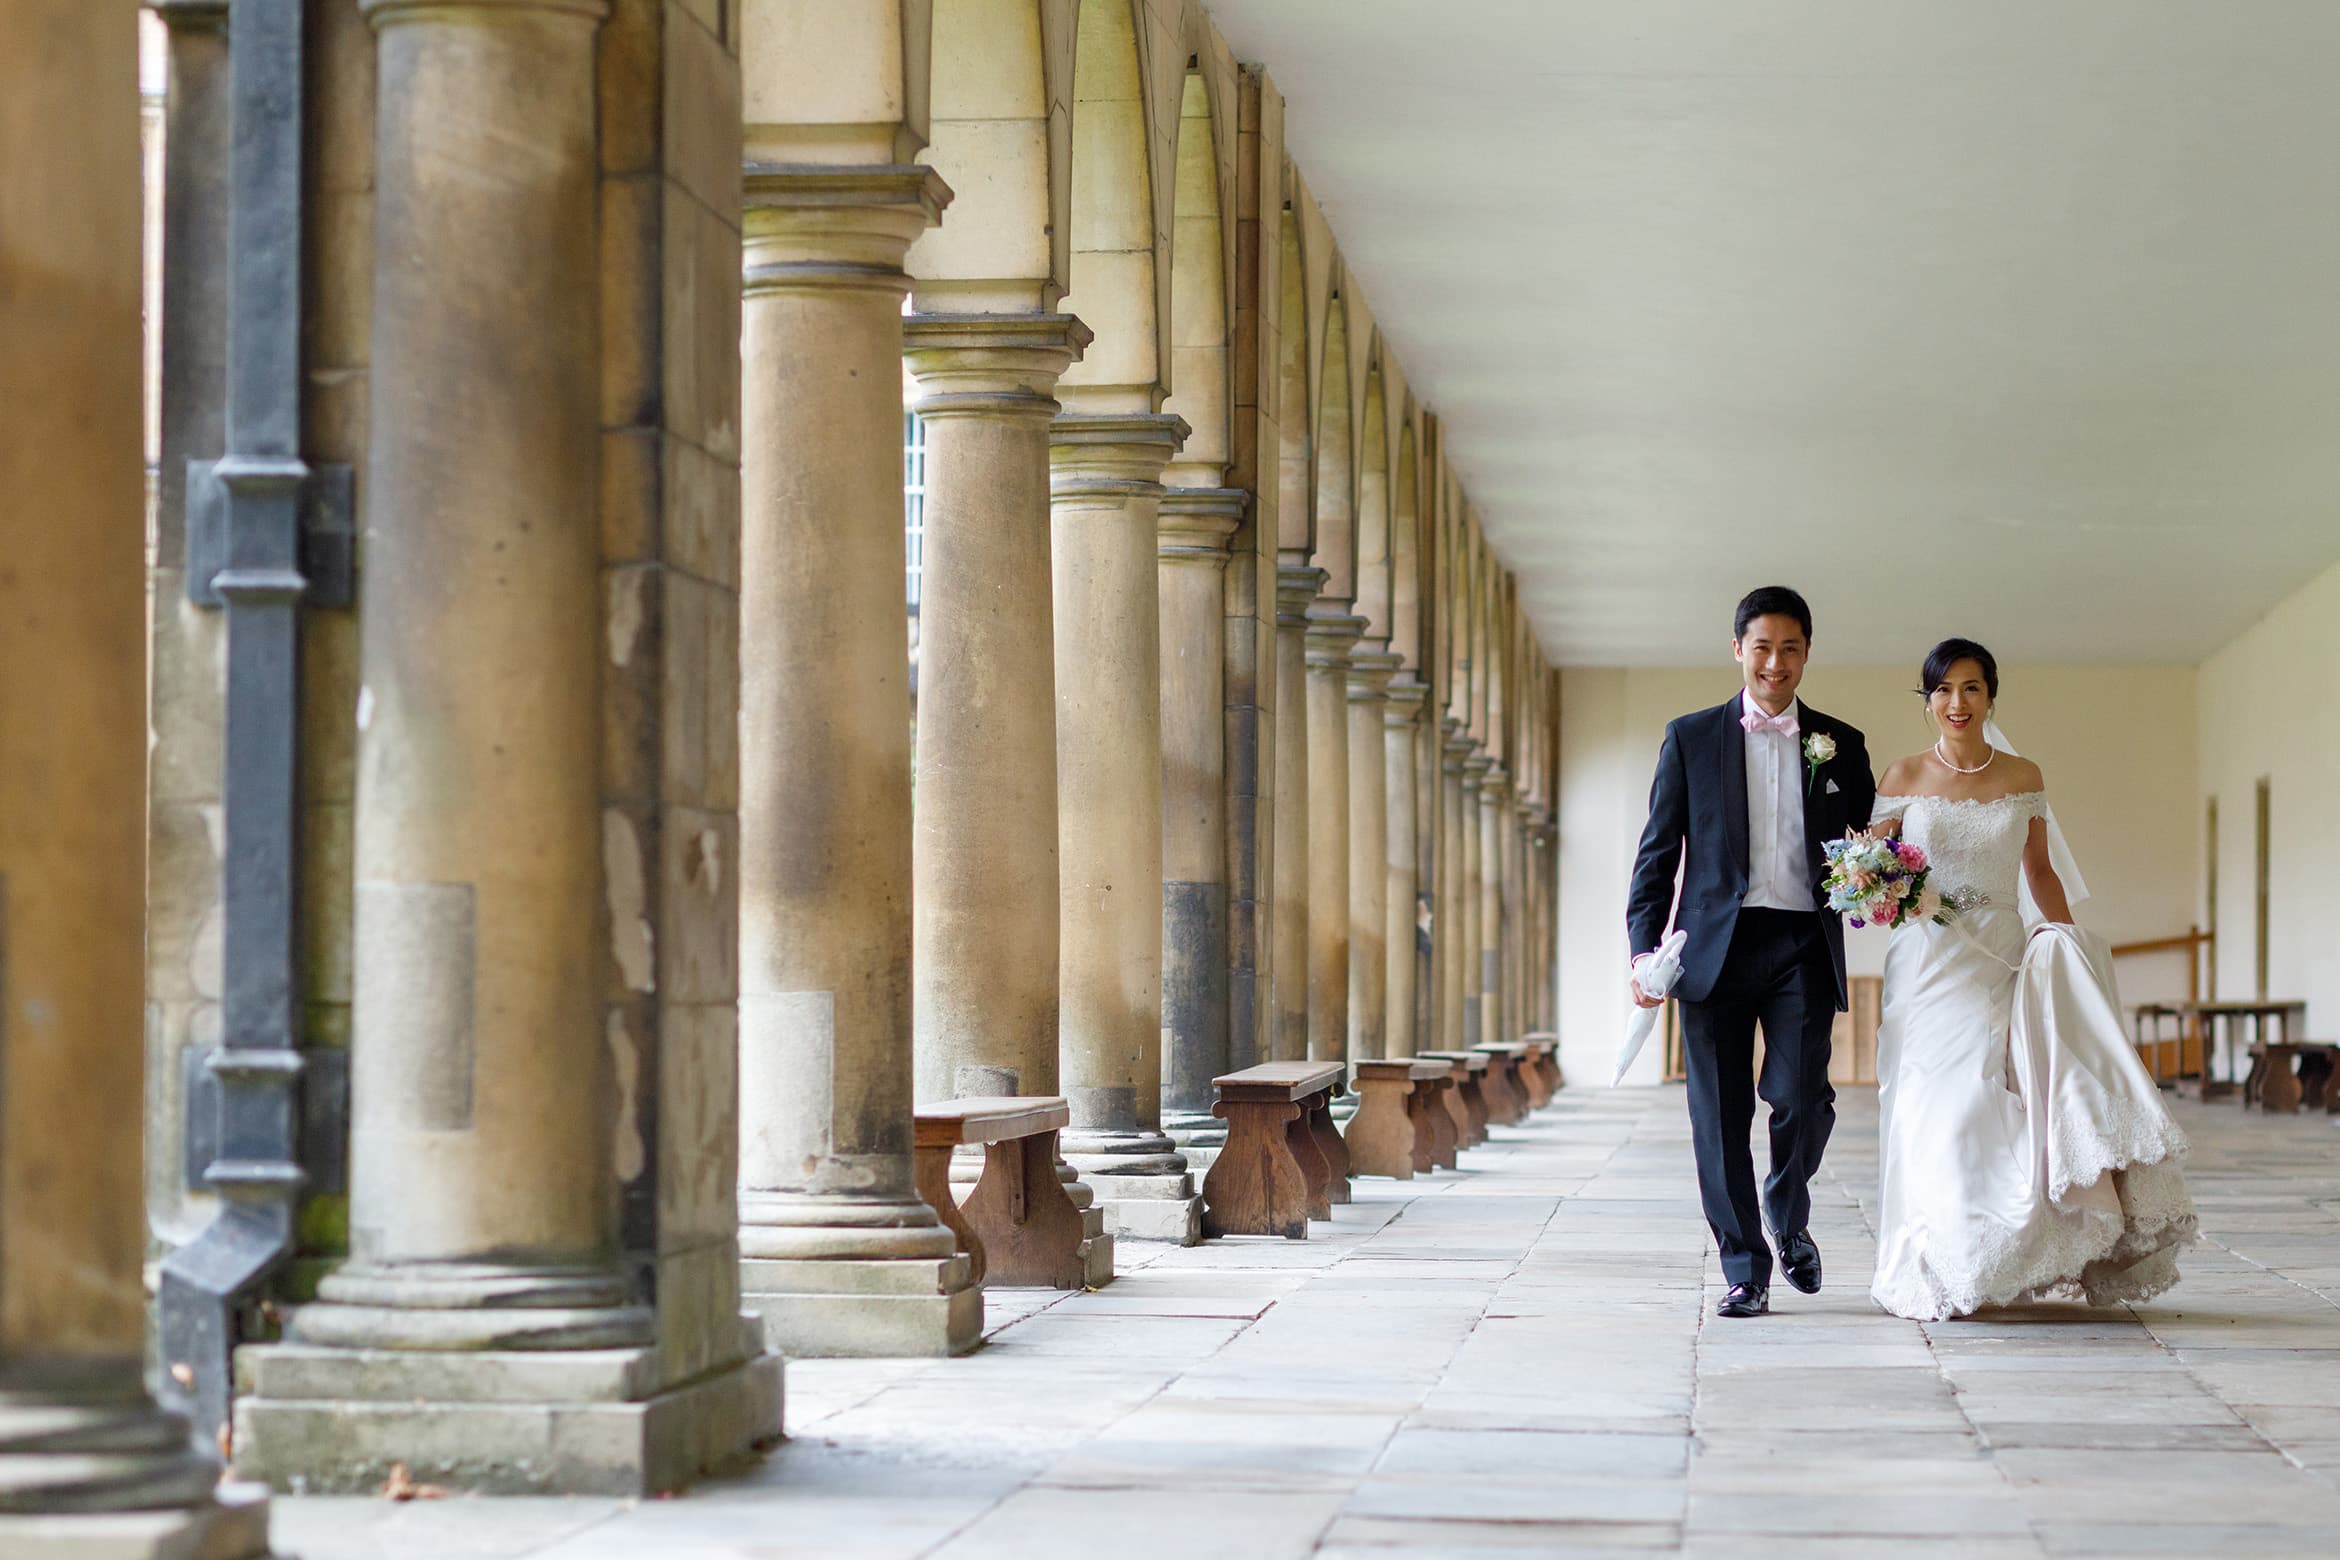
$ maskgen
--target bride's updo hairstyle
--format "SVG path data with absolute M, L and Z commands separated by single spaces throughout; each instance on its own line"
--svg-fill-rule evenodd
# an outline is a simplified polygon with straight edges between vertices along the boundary
M 1995 704 L 1999 691 L 1999 674 L 1996 659 L 1986 647 L 1970 639 L 1950 638 L 1939 643 L 1930 651 L 1923 664 L 1918 692 L 1921 699 L 1930 700 L 1933 691 L 1941 685 L 1956 662 L 1971 659 L 1979 664 L 1989 697 Z

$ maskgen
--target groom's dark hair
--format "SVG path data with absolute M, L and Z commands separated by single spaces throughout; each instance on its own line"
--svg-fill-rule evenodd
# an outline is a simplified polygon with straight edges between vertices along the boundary
M 1807 642 L 1813 638 L 1813 626 L 1810 608 L 1799 592 L 1784 586 L 1765 586 L 1750 592 L 1742 598 L 1736 609 L 1733 638 L 1735 644 L 1744 639 L 1749 624 L 1759 616 L 1776 615 L 1792 617 L 1800 624 Z

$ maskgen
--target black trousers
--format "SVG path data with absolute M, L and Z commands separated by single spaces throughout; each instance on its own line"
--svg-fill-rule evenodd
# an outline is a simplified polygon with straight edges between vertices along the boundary
M 1784 1236 L 1804 1231 L 1810 1218 L 1809 1184 L 1834 1126 L 1834 1094 L 1828 1075 L 1837 986 L 1817 913 L 1751 908 L 1741 910 L 1720 977 L 1705 1001 L 1681 1003 L 1690 1115 L 1702 1207 L 1717 1244 L 1728 1282 L 1768 1284 L 1774 1260 L 1761 1224 Z M 1749 1139 L 1757 1091 L 1770 1107 L 1771 1170 L 1758 1205 Z M 1753 1043 L 1758 1022 L 1766 1042 L 1760 1084 L 1753 1077 Z

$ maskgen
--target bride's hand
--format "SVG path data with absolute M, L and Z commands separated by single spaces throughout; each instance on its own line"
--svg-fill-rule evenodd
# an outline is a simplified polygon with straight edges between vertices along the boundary
M 1866 831 L 1874 837 L 1882 839 L 1899 839 L 1902 831 L 1902 819 L 1898 816 L 1872 822 Z

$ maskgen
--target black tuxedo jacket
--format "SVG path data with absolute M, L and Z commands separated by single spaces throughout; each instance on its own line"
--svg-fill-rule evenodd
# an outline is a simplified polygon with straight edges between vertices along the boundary
M 1706 1000 L 1721 974 L 1750 876 L 1750 829 L 1740 695 L 1720 706 L 1678 718 L 1666 730 L 1629 891 L 1629 929 L 1633 956 L 1654 950 L 1663 939 L 1674 903 L 1677 867 L 1681 867 L 1678 926 L 1687 933 L 1683 971 L 1673 994 L 1688 1001 Z M 1818 886 L 1826 873 L 1822 845 L 1870 822 L 1876 786 L 1861 731 L 1805 706 L 1800 706 L 1801 743 L 1820 732 L 1834 738 L 1837 753 L 1814 772 L 1808 761 L 1799 767 L 1807 779 L 1803 804 L 1809 877 L 1835 975 L 1838 1008 L 1847 1005 L 1842 918 L 1826 911 Z

